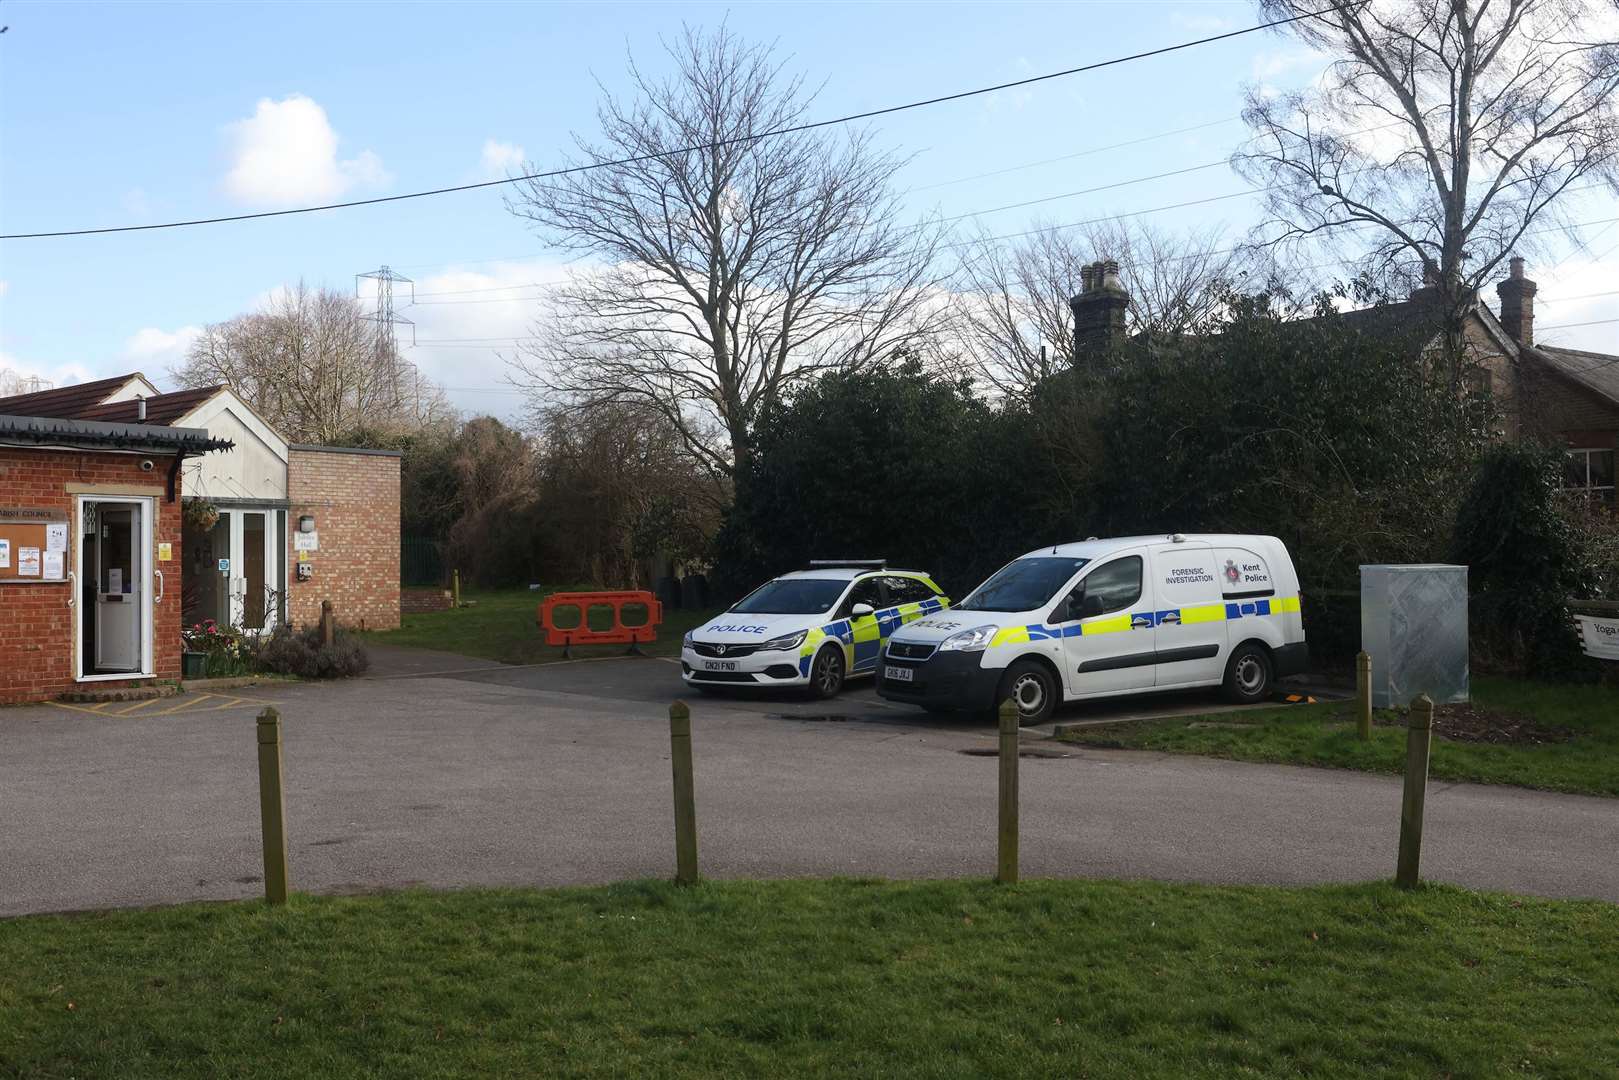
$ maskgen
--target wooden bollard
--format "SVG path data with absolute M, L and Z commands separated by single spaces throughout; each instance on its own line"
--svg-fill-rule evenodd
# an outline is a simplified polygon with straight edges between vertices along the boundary
M 257 717 L 257 735 L 264 865 L 264 881 L 266 900 L 272 904 L 285 904 L 289 893 L 288 844 L 285 823 L 285 803 L 283 787 L 281 721 L 276 708 L 266 707 Z
M 1001 703 L 998 710 L 999 738 L 998 854 L 996 881 L 1004 883 L 1016 883 L 1019 872 L 1019 709 L 1009 698 Z
M 330 599 L 322 600 L 320 622 L 320 636 L 322 644 L 328 646 L 333 645 L 335 641 L 335 617 L 333 605 Z
M 676 847 L 676 884 L 693 885 L 698 880 L 698 863 L 690 711 L 686 703 L 677 701 L 669 708 Z
M 452 606 L 457 610 L 461 605 L 461 588 L 459 574 L 459 570 L 457 569 L 452 572 Z
M 1356 656 L 1357 720 L 1357 734 L 1360 741 L 1369 741 L 1372 733 L 1372 700 L 1371 681 L 1372 659 L 1369 653 L 1361 651 Z
M 1419 883 L 1425 797 L 1430 758 L 1434 703 L 1425 693 L 1419 696 L 1411 705 L 1408 717 L 1407 756 L 1405 767 L 1396 884 L 1411 889 Z

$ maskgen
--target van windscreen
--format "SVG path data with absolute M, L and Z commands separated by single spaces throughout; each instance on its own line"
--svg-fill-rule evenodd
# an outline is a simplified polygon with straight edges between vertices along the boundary
M 1004 567 L 970 594 L 955 610 L 973 610 L 1011 612 L 1027 611 L 1047 605 L 1055 595 L 1089 560 L 1075 557 L 1040 556 L 1016 560 Z

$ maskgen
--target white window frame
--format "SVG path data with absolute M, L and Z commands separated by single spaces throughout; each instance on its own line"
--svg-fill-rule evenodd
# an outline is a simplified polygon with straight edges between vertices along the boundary
M 1570 447 L 1567 452 L 1571 460 L 1583 457 L 1585 482 L 1579 485 L 1568 485 L 1565 490 L 1584 492 L 1588 494 L 1601 493 L 1603 498 L 1610 500 L 1616 498 L 1616 484 L 1592 485 L 1591 479 L 1590 455 L 1597 453 L 1607 453 L 1614 456 L 1616 469 L 1616 480 L 1619 480 L 1619 450 L 1612 446 L 1591 446 L 1589 447 Z

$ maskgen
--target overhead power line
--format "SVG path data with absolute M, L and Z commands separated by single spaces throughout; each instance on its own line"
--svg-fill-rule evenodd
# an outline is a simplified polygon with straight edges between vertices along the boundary
M 703 143 L 661 152 L 561 168 L 499 179 L 371 198 L 311 206 L 148 224 L 0 234 L 0 240 L 33 239 L 146 231 L 280 217 L 423 198 L 577 174 L 603 168 L 618 167 L 674 156 L 860 121 L 1058 79 L 1206 45 L 1318 17 L 1368 1 L 1348 0 L 1320 9 L 1235 30 L 1022 79 L 818 121 L 811 121 L 758 133 Z

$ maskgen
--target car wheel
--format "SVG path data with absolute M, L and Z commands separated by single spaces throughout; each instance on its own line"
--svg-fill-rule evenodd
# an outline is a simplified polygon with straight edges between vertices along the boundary
M 810 688 L 815 697 L 823 700 L 835 697 L 843 687 L 845 679 L 845 663 L 841 647 L 829 646 L 821 649 L 815 656 L 810 669 Z
M 997 701 L 1013 700 L 1018 709 L 1020 726 L 1036 725 L 1049 720 L 1057 704 L 1056 682 L 1049 669 L 1037 662 L 1026 660 L 1011 664 L 1002 680 Z
M 1224 681 L 1224 692 L 1231 701 L 1241 704 L 1253 704 L 1266 700 L 1270 693 L 1273 669 L 1270 654 L 1263 646 L 1250 642 L 1239 646 L 1233 653 L 1227 665 Z

